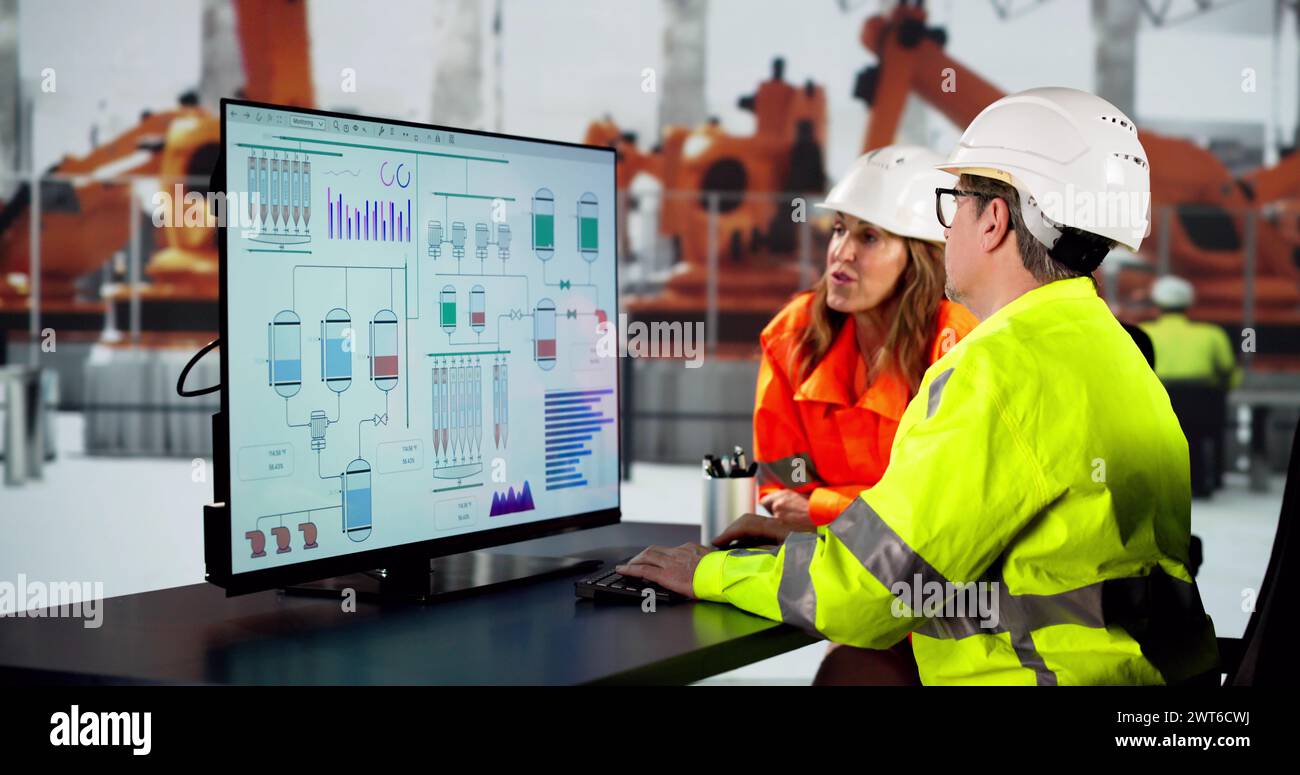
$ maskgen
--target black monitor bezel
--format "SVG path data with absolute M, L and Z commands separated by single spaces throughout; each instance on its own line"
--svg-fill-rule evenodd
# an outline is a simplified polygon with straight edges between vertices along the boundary
M 220 348 L 220 414 L 214 418 L 214 453 L 224 453 L 226 460 L 214 459 L 217 508 L 209 511 L 219 515 L 216 525 L 204 525 L 206 581 L 225 589 L 228 595 L 245 594 L 454 554 L 479 550 L 579 530 L 617 524 L 621 518 L 621 490 L 615 507 L 545 520 L 387 547 L 260 570 L 232 573 L 233 554 L 229 484 L 230 464 L 229 363 L 228 348 Z M 225 192 L 227 117 L 231 106 L 285 111 L 328 118 L 353 119 L 407 127 L 594 150 L 611 154 L 614 189 L 617 198 L 617 154 L 614 148 L 429 124 L 238 99 L 222 99 L 220 103 L 220 150 L 211 190 Z M 224 221 L 217 224 L 220 294 L 218 308 L 220 339 L 223 344 L 228 341 L 228 240 Z M 621 477 L 623 449 L 622 369 L 615 367 L 615 395 L 618 421 L 616 469 Z M 619 325 L 620 301 L 618 290 L 618 214 L 614 218 L 614 247 L 615 293 L 610 325 Z

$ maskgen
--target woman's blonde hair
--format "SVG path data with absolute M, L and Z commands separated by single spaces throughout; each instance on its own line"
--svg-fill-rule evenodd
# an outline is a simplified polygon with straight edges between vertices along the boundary
M 935 316 L 944 295 L 945 277 L 942 245 L 913 238 L 901 238 L 905 241 L 909 259 L 892 293 L 882 304 L 897 300 L 897 313 L 890 323 L 885 341 L 868 370 L 873 377 L 892 365 L 899 369 L 909 387 L 909 395 L 915 394 L 929 363 L 929 353 Z M 804 381 L 826 355 L 849 315 L 832 309 L 827 305 L 827 280 L 824 274 L 814 287 L 810 321 L 794 351 L 797 363 L 798 382 Z

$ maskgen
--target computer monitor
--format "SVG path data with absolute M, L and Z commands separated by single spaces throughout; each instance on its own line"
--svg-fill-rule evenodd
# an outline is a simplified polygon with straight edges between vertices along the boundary
M 615 153 L 605 148 L 233 100 L 221 101 L 221 154 L 213 187 L 225 193 L 220 243 L 222 412 L 215 420 L 218 492 L 204 524 L 208 580 L 238 594 L 618 522 L 620 459 L 618 367 L 602 339 L 617 336 Z

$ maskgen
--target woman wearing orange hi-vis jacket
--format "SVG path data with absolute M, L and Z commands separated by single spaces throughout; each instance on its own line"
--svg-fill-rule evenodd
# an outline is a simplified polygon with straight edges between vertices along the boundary
M 799 295 L 772 320 L 761 335 L 762 354 L 754 415 L 754 455 L 759 464 L 759 501 L 779 520 L 796 530 L 810 531 L 833 520 L 863 491 L 877 482 L 888 465 L 893 438 L 904 409 L 916 391 L 924 372 L 978 323 L 964 307 L 944 299 L 943 232 L 934 215 L 934 188 L 945 183 L 945 174 L 934 169 L 943 157 L 920 147 L 893 144 L 861 156 L 819 207 L 835 212 L 826 271 L 813 290 Z
M 861 156 L 819 207 L 835 213 L 825 273 L 812 291 L 800 294 L 775 317 L 761 335 L 762 355 L 756 393 L 754 448 L 759 467 L 759 501 L 786 529 L 808 533 L 831 522 L 884 474 L 901 416 L 926 371 L 978 323 L 965 308 L 944 298 L 943 233 L 933 214 L 933 189 L 947 181 L 934 167 L 943 157 L 919 146 L 892 145 Z M 915 665 L 905 642 L 896 650 L 833 649 L 819 672 L 820 683 L 914 683 Z

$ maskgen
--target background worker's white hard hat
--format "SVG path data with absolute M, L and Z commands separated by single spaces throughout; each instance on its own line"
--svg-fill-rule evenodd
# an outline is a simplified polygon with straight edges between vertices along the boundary
M 1190 282 L 1182 278 L 1170 275 L 1166 275 L 1157 279 L 1152 287 L 1151 296 L 1155 304 L 1163 309 L 1185 309 L 1191 306 L 1194 300 L 1194 289 Z
M 1132 120 L 1108 101 L 1087 92 L 1067 88 L 1053 87 L 1032 89 L 1007 96 L 987 106 L 965 130 L 956 149 L 939 168 L 954 174 L 978 174 L 1003 179 L 1031 198 L 1048 221 L 1049 235 L 1052 225 L 1071 227 L 1112 240 L 1137 251 L 1147 230 L 1150 216 L 1150 179 L 1148 161 Z M 1037 238 L 1053 246 L 1037 232 L 1032 214 L 1025 222 Z
M 856 159 L 846 175 L 832 188 L 824 202 L 818 203 L 816 207 L 842 212 L 870 222 L 896 235 L 938 242 L 944 242 L 944 230 L 936 216 L 934 188 L 951 186 L 951 177 L 935 169 L 943 160 L 942 156 L 924 147 L 907 145 L 889 145 L 874 150 Z

